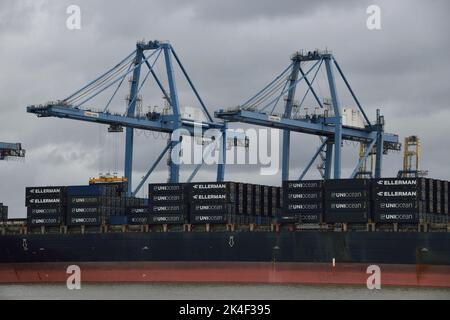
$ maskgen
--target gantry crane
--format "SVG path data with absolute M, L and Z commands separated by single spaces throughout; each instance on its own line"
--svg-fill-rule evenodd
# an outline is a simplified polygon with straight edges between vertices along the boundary
M 420 154 L 421 142 L 419 137 L 414 135 L 415 136 L 411 136 L 405 137 L 404 143 L 403 170 L 398 171 L 398 177 L 423 177 L 428 175 L 428 171 L 419 169 L 420 158 Z
M 374 162 L 375 150 L 373 147 L 372 149 L 369 153 L 368 158 L 362 161 L 359 171 L 357 175 L 358 178 L 372 178 L 374 173 Z M 363 143 L 360 143 L 359 158 L 360 159 L 364 159 L 364 158 L 366 151 L 367 145 Z M 367 163 L 369 160 L 369 166 Z
M 26 150 L 22 149 L 21 143 L 10 143 L 0 142 L 0 160 L 4 160 L 10 157 L 14 157 L 21 158 L 25 157 L 25 151 Z
M 215 113 L 216 117 L 232 122 L 241 122 L 283 130 L 282 175 L 282 181 L 289 180 L 290 142 L 290 132 L 298 132 L 323 137 L 321 144 L 298 179 L 302 180 L 319 155 L 325 152 L 324 179 L 330 179 L 333 165 L 335 179 L 341 178 L 342 141 L 347 140 L 361 142 L 366 146 L 364 153 L 355 166 L 350 178 L 356 178 L 361 164 L 365 161 L 373 149 L 375 149 L 376 160 L 375 167 L 375 177 L 380 177 L 382 168 L 382 155 L 391 150 L 399 150 L 401 146 L 397 135 L 384 132 L 384 116 L 377 110 L 375 123 L 371 123 L 340 67 L 330 51 L 297 52 L 292 56 L 290 65 L 286 68 L 271 82 L 255 95 L 238 107 L 227 110 L 220 110 Z M 340 101 L 336 86 L 334 70 L 336 68 L 357 106 L 364 117 L 365 126 L 360 128 L 343 125 Z M 327 81 L 331 100 L 331 108 L 327 109 L 319 98 L 313 86 L 314 81 L 320 69 L 325 64 Z M 315 100 L 324 113 L 320 115 L 296 116 L 293 112 L 294 107 L 297 109 L 301 108 L 305 97 L 310 91 L 313 95 Z M 294 104 L 296 89 L 300 82 L 306 83 L 308 89 L 299 105 Z M 283 96 L 285 100 L 285 105 L 282 113 L 276 113 L 275 109 Z M 307 76 L 315 70 L 313 78 Z M 313 64 L 304 70 L 305 64 Z
M 113 132 L 119 132 L 126 126 L 124 175 L 128 183 L 128 194 L 135 196 L 166 153 L 169 152 L 168 162 L 169 168 L 169 182 L 176 184 L 179 180 L 179 163 L 171 158 L 172 152 L 181 141 L 182 137 L 171 134 L 179 129 L 191 136 L 203 135 L 207 129 L 214 129 L 221 133 L 221 140 L 219 144 L 219 151 L 223 155 L 226 151 L 227 140 L 236 138 L 231 134 L 227 137 L 227 123 L 213 120 L 208 110 L 171 44 L 163 41 L 141 41 L 136 44 L 136 49 L 115 66 L 73 94 L 63 100 L 48 103 L 44 105 L 32 105 L 27 107 L 27 112 L 35 114 L 39 117 L 52 117 L 65 118 L 110 125 L 108 131 Z M 170 134 L 167 144 L 135 189 L 132 189 L 133 148 L 134 129 L 138 129 L 161 132 Z M 180 105 L 175 78 L 173 58 L 184 76 L 202 109 L 206 117 L 207 121 L 198 121 L 183 118 L 180 109 Z M 149 112 L 145 115 L 137 114 L 136 107 L 140 97 L 140 91 L 149 76 L 154 79 L 157 86 L 162 93 L 170 112 Z M 127 98 L 127 108 L 124 114 L 113 113 L 109 111 L 109 106 L 126 76 L 131 73 L 131 81 L 130 92 Z M 97 109 L 82 107 L 88 102 L 99 94 L 117 83 L 117 87 L 103 109 Z M 168 87 L 167 89 L 155 71 L 154 66 L 162 53 L 164 57 Z M 223 181 L 225 169 L 223 161 L 218 164 L 217 171 L 217 181 Z M 148 72 L 140 82 L 142 65 L 147 66 Z M 189 178 L 190 181 L 202 165 L 198 164 Z

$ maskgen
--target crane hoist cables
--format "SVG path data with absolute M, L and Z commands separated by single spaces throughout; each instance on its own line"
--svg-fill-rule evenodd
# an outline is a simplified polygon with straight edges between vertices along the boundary
M 124 60 L 106 73 L 104 74 L 93 82 L 88 85 L 74 94 L 64 100 L 68 102 L 76 99 L 88 91 L 89 92 L 93 91 L 90 89 L 94 88 L 98 87 L 100 83 L 104 83 L 105 79 L 109 79 L 111 78 L 111 74 L 118 74 L 117 69 L 123 70 L 123 66 L 127 66 L 131 65 L 134 59 L 135 58 L 131 59 L 130 58 L 129 56 L 128 59 Z
M 105 107 L 103 110 L 103 112 L 107 112 L 109 107 L 111 103 L 118 91 L 121 86 L 122 85 L 125 78 L 125 76 L 123 76 L 121 80 L 115 90 L 113 94 L 110 98 Z M 129 64 L 129 66 L 127 70 L 127 74 L 131 68 L 132 64 Z
M 158 50 L 156 50 L 151 53 L 148 57 L 144 57 L 145 59 L 139 63 L 136 63 L 136 61 L 134 61 L 134 67 L 125 73 L 124 75 L 117 78 L 112 81 L 107 85 L 100 89 L 92 95 L 91 95 L 80 103 L 79 102 L 78 107 L 82 105 L 96 96 L 102 92 L 107 89 L 115 83 L 122 79 L 122 77 L 135 70 L 142 65 L 143 62 L 147 62 Z M 77 93 L 81 92 L 84 88 L 83 89 L 78 91 Z M 75 94 L 71 96 L 71 97 L 75 96 Z
M 282 97 L 283 93 L 284 92 L 286 88 L 289 83 L 289 81 L 286 81 L 282 89 L 281 88 L 281 92 L 277 98 L 274 102 L 273 106 L 270 113 L 273 114 L 278 104 L 281 97 Z M 303 62 L 303 64 L 306 68 L 309 64 L 309 61 L 307 62 Z M 267 107 L 270 105 L 267 105 L 267 106 L 263 108 L 263 110 Z M 301 107 L 301 104 L 300 105 Z
M 287 68 L 270 84 L 263 89 L 258 95 L 251 99 L 256 99 L 256 101 L 253 101 L 251 105 L 248 107 L 251 108 L 256 109 L 260 104 L 266 101 L 270 98 L 273 97 L 277 90 L 279 90 L 283 85 L 285 86 L 289 78 L 289 76 L 284 76 L 285 74 L 289 69 Z M 268 106 L 265 106 L 261 111 L 265 110 Z
M 105 87 L 109 84 L 111 84 L 107 82 L 122 72 L 133 62 L 131 61 L 130 60 L 129 64 L 125 64 L 121 66 L 113 72 L 95 82 L 89 87 L 78 95 L 67 101 L 68 102 L 72 104 L 76 103 L 76 102 L 90 94 L 92 92 L 101 87 Z
M 289 78 L 285 78 L 283 79 L 282 79 L 272 88 L 261 97 L 253 104 L 249 107 L 257 107 L 264 102 L 265 102 L 269 99 L 274 96 L 276 92 L 284 86 L 288 79 Z M 262 111 L 268 107 L 268 105 L 261 110 Z
M 252 101 L 252 102 L 249 106 L 248 104 L 246 105 L 250 108 L 255 108 L 263 102 L 267 100 L 267 98 L 273 96 L 273 95 L 283 84 L 286 80 L 286 78 L 281 78 L 275 82 L 269 87 L 268 87 L 255 98 L 257 100 Z
M 273 114 L 275 109 L 277 106 L 282 95 L 281 93 L 280 92 L 280 94 L 274 104 L 271 110 L 270 114 Z M 289 82 L 287 81 L 286 81 L 282 89 L 281 88 L 281 92 L 283 92 L 284 92 L 285 89 Z
M 281 78 L 282 78 L 287 71 L 292 68 L 292 63 L 284 69 L 277 77 L 268 84 L 261 90 L 249 99 L 242 104 L 241 106 L 244 107 L 248 106 L 253 100 L 257 98 L 264 92 L 269 88 L 276 82 Z
M 296 80 L 294 79 L 290 79 L 290 82 L 293 82 L 290 86 L 282 91 L 281 94 L 282 95 L 292 90 L 298 85 L 298 83 L 304 79 L 319 63 L 320 62 L 319 60 L 314 63 L 314 64 L 304 75 Z M 273 99 L 263 107 L 263 109 L 268 105 L 270 105 L 275 101 L 277 100 L 277 96 L 275 99 Z
M 283 88 L 279 96 L 278 97 L 273 103 L 275 103 L 274 107 L 272 109 L 272 113 L 275 108 L 277 102 L 278 104 L 279 99 L 285 90 L 286 87 L 289 82 L 289 76 L 285 78 L 284 78 L 282 82 L 277 84 L 275 88 L 273 89 L 267 94 L 266 95 L 262 101 L 258 102 L 258 105 L 266 101 L 274 95 L 276 91 L 278 91 L 282 86 Z M 272 104 L 267 104 L 264 108 L 259 111 L 263 111 L 271 105 Z M 307 66 L 309 62 L 305 64 Z
M 105 88 L 109 85 L 111 85 L 111 82 L 108 82 L 110 79 L 121 73 L 126 66 L 122 67 L 124 68 L 119 69 L 115 72 L 108 76 L 107 78 L 103 79 L 87 90 L 81 93 L 80 95 L 73 98 L 67 101 L 71 104 L 74 104 L 78 102 L 82 99 L 88 96 L 92 93 L 99 89 L 104 88 Z M 126 75 L 122 76 L 125 77 L 125 76 Z
M 101 78 L 108 74 L 113 70 L 114 70 L 119 66 L 126 62 L 127 61 L 133 56 L 136 54 L 136 50 L 135 50 L 132 52 L 126 57 L 112 68 L 107 71 L 100 76 L 83 87 L 71 95 L 62 100 L 65 101 L 67 101 L 71 99 L 73 97 L 77 95 L 84 90 L 89 87 L 95 82 Z

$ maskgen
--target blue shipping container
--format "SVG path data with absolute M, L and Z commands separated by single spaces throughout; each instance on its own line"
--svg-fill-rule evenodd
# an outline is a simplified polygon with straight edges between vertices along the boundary
M 128 224 L 128 217 L 126 216 L 110 216 L 109 218 L 108 216 L 109 224 L 112 225 L 124 225 Z
M 68 186 L 67 189 L 67 195 L 70 196 L 100 196 L 104 195 L 105 188 L 101 185 L 84 185 L 82 186 Z

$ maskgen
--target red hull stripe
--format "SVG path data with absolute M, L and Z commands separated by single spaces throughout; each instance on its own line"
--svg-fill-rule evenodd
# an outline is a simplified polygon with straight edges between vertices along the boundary
M 333 285 L 366 285 L 367 280 L 370 275 L 366 273 L 368 264 L 338 264 L 333 268 L 331 264 L 315 263 L 283 263 L 207 262 L 124 262 L 113 263 L 97 262 L 93 263 L 81 263 L 77 264 L 81 269 L 81 279 L 83 283 L 131 283 L 172 282 L 201 283 L 298 284 Z M 450 266 L 406 265 L 380 265 L 382 286 L 450 287 Z M 71 263 L 40 263 L 38 264 L 0 264 L 0 283 L 64 283 L 67 279 L 66 269 Z

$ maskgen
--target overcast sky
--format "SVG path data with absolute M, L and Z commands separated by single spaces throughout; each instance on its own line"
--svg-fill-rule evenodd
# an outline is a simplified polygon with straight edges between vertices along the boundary
M 10 206 L 11 217 L 25 216 L 24 187 L 34 185 L 83 184 L 100 172 L 123 169 L 123 137 L 107 135 L 105 126 L 52 118 L 40 119 L 25 112 L 26 106 L 64 98 L 119 61 L 134 49 L 137 40 L 170 40 L 198 88 L 210 111 L 236 106 L 261 88 L 288 64 L 290 55 L 297 50 L 331 49 L 372 120 L 377 108 L 381 108 L 386 120 L 386 130 L 400 135 L 401 139 L 414 133 L 422 138 L 422 169 L 428 169 L 432 177 L 450 179 L 450 171 L 447 167 L 450 154 L 446 139 L 450 132 L 447 122 L 450 116 L 448 99 L 450 63 L 448 57 L 450 45 L 448 36 L 450 3 L 446 1 L 307 1 L 297 0 L 275 1 L 263 0 L 237 1 L 157 1 L 85 1 L 1 0 L 0 5 L 0 78 L 1 96 L 0 141 L 21 142 L 28 152 L 25 162 L 8 161 L 1 164 L 0 201 Z M 135 181 L 142 176 L 165 142 L 161 137 L 141 133 L 136 139 L 135 168 Z M 318 144 L 317 137 L 296 134 L 292 140 L 291 179 L 297 176 Z M 280 176 L 260 177 L 257 168 L 229 168 L 226 178 L 230 180 L 261 182 L 275 185 L 279 184 Z M 381 7 L 381 30 L 368 30 L 366 9 L 371 3 Z M 66 28 L 67 7 L 74 4 L 81 8 L 81 30 L 70 30 Z M 386 157 L 384 174 L 395 175 L 402 163 L 401 154 L 392 154 Z M 161 95 L 150 82 L 144 97 L 143 106 L 161 105 Z M 349 175 L 358 148 L 345 146 L 344 172 Z M 152 177 L 152 181 L 165 181 L 168 168 L 162 163 Z M 180 80 L 179 86 L 181 103 L 193 105 L 185 86 Z M 198 178 L 204 180 L 215 179 L 214 167 L 201 171 Z M 112 109 L 124 111 L 125 92 L 121 92 Z M 354 107 L 346 95 L 343 91 L 342 100 L 345 106 Z M 321 94 L 326 97 L 326 88 L 322 86 Z

